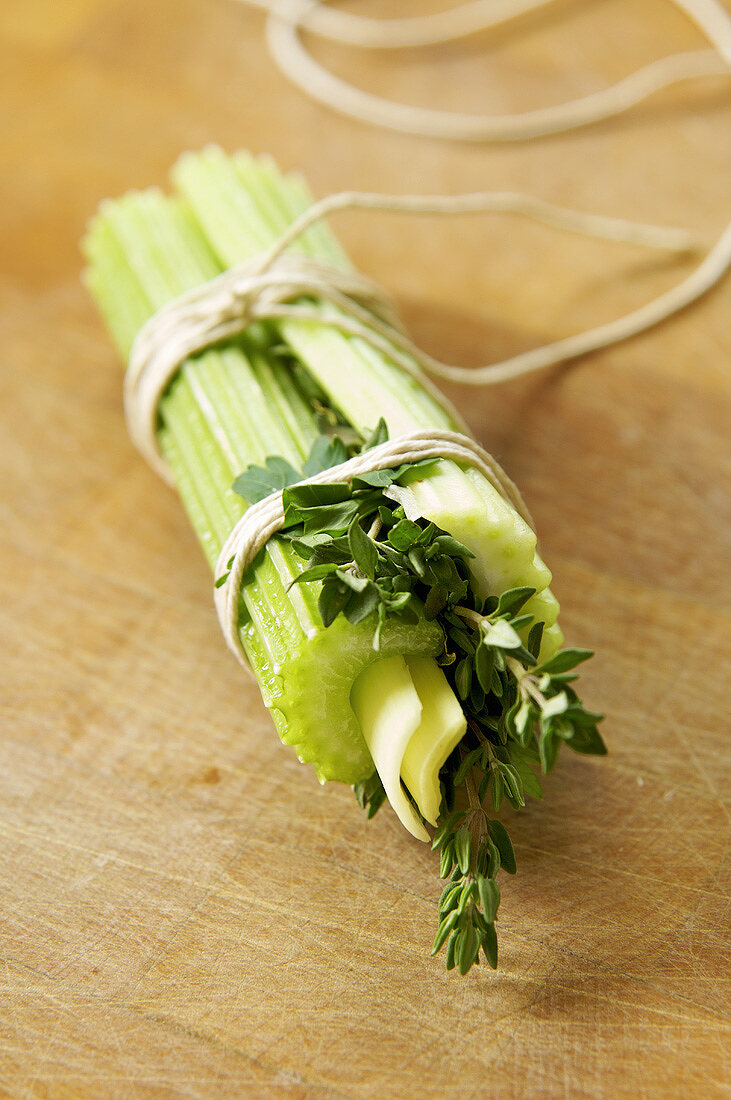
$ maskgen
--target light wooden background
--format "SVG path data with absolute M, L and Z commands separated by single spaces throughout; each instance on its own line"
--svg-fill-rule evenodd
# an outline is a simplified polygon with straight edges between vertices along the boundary
M 304 168 L 317 194 L 344 187 L 433 191 L 512 186 L 585 209 L 693 227 L 711 242 L 729 218 L 729 83 L 715 78 L 665 92 L 619 121 L 525 146 L 455 147 L 373 131 L 315 107 L 279 77 L 265 53 L 260 16 L 228 0 L 4 0 L 0 14 L 2 123 L 0 377 L 1 439 L 0 702 L 0 1094 L 15 1098 L 281 1097 L 712 1098 L 726 1095 L 724 1044 L 728 1042 L 728 837 L 729 449 L 729 283 L 659 330 L 575 366 L 480 395 L 452 392 L 476 431 L 520 483 L 538 522 L 570 640 L 598 651 L 584 679 L 587 703 L 606 712 L 607 760 L 566 757 L 546 784 L 546 799 L 512 822 L 520 873 L 503 885 L 500 972 L 479 969 L 461 980 L 427 957 L 439 887 L 433 858 L 384 812 L 368 826 L 346 788 L 323 788 L 279 744 L 258 696 L 225 652 L 212 611 L 209 576 L 176 499 L 133 453 L 122 424 L 119 365 L 79 281 L 78 238 L 101 197 L 158 182 L 179 151 L 211 141 L 273 152 L 283 166 Z M 357 263 L 396 292 L 413 332 L 428 347 L 469 364 L 494 359 L 617 315 L 668 287 L 691 268 L 629 247 L 590 243 L 505 217 L 430 222 L 362 215 L 341 218 L 338 226 Z M 517 110 L 590 92 L 655 56 L 703 45 L 700 35 L 667 0 L 558 0 L 554 7 L 483 39 L 397 58 L 327 49 L 333 66 L 365 85 L 425 104 Z M 419 9 L 420 4 L 370 4 L 383 15 Z

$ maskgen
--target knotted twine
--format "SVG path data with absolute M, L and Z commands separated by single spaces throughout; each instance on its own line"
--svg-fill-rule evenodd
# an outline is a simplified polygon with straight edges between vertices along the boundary
M 241 334 L 254 322 L 276 319 L 297 319 L 326 324 L 360 338 L 418 380 L 455 422 L 464 428 L 460 415 L 428 378 L 428 374 L 475 385 L 486 385 L 524 374 L 621 339 L 638 329 L 627 326 L 635 315 L 500 363 L 472 369 L 443 363 L 418 348 L 404 330 L 387 295 L 379 285 L 359 273 L 284 251 L 314 222 L 332 210 L 350 207 L 421 213 L 453 213 L 508 209 L 557 227 L 588 235 L 680 251 L 694 247 L 686 232 L 579 213 L 513 192 L 481 193 L 458 196 L 387 196 L 348 192 L 325 198 L 305 211 L 267 251 L 172 299 L 147 321 L 133 343 L 124 385 L 125 414 L 131 439 L 154 470 L 170 484 L 173 480 L 159 449 L 157 437 L 158 407 L 161 397 L 184 361 L 214 344 Z M 426 428 L 397 437 L 299 484 L 346 481 L 365 473 L 431 458 L 449 459 L 477 469 L 532 527 L 532 522 L 520 492 L 495 459 L 467 434 L 463 432 Z M 226 643 L 242 664 L 247 664 L 238 629 L 238 599 L 243 576 L 258 553 L 285 523 L 281 492 L 275 492 L 248 509 L 225 540 L 214 573 L 227 578 L 214 592 L 216 608 Z

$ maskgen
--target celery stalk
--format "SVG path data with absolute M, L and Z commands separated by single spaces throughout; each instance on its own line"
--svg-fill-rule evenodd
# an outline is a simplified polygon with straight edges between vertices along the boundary
M 294 746 L 302 760 L 315 763 L 320 778 L 355 782 L 372 774 L 373 763 L 350 704 L 350 689 L 359 672 L 382 657 L 403 653 L 427 655 L 440 651 L 442 634 L 434 624 L 386 624 L 380 655 L 372 649 L 372 628 L 364 623 L 354 627 L 341 620 L 325 631 L 318 612 L 316 585 L 289 586 L 302 569 L 302 562 L 283 541 L 273 539 L 247 576 L 242 593 L 240 628 L 243 645 L 283 741 Z M 235 477 L 249 464 L 278 453 L 299 467 L 318 433 L 313 407 L 298 389 L 288 367 L 243 342 L 220 350 L 210 350 L 186 362 L 160 403 L 159 442 L 200 542 L 212 567 L 229 532 L 246 505 L 230 488 Z M 151 191 L 104 204 L 83 245 L 89 265 L 85 278 L 125 358 L 137 332 L 151 314 L 172 297 L 218 273 L 221 266 L 210 251 L 186 204 Z

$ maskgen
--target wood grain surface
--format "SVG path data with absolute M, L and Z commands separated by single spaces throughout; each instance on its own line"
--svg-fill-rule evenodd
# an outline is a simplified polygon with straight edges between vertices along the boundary
M 607 760 L 565 756 L 546 784 L 546 798 L 512 821 L 520 872 L 503 885 L 500 971 L 475 970 L 463 981 L 427 957 L 439 889 L 433 857 L 385 811 L 368 825 L 346 787 L 323 787 L 279 743 L 257 693 L 238 671 L 218 635 L 207 570 L 176 499 L 132 452 L 122 420 L 119 364 L 79 280 L 78 239 L 100 198 L 159 182 L 180 150 L 210 142 L 274 153 L 283 167 L 302 167 L 318 195 L 344 187 L 432 191 L 514 186 L 578 208 L 690 227 L 712 242 L 729 218 L 729 81 L 709 79 L 666 91 L 619 120 L 525 146 L 454 146 L 378 132 L 319 109 L 284 81 L 266 55 L 261 17 L 229 0 L 4 0 L 0 14 L 2 128 L 0 334 L 1 479 L 0 672 L 0 1095 L 16 1098 L 576 1098 L 721 1097 L 729 1088 L 728 838 L 729 466 L 729 282 L 682 315 L 622 347 L 533 379 L 477 394 L 451 391 L 475 430 L 521 485 L 538 523 L 570 641 L 598 651 L 584 679 L 587 703 L 606 712 Z M 465 363 L 486 362 L 610 318 L 666 289 L 691 269 L 687 262 L 566 236 L 503 215 L 450 221 L 348 214 L 336 224 L 357 263 L 396 293 L 413 333 L 426 347 Z M 591 92 L 653 57 L 703 45 L 699 32 L 666 0 L 559 0 L 543 13 L 467 42 L 396 57 L 314 45 L 317 54 L 364 86 L 424 104 L 518 110 Z M 369 4 L 376 14 L 416 12 L 423 3 Z

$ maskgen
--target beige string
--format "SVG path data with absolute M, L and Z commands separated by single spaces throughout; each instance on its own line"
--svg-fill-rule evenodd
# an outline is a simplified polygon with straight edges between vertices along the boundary
M 458 411 L 428 379 L 429 374 L 470 385 L 484 385 L 502 381 L 621 340 L 683 306 L 715 280 L 707 271 L 711 256 L 674 293 L 668 309 L 668 294 L 626 318 L 497 364 L 472 369 L 443 363 L 418 348 L 406 334 L 382 288 L 359 273 L 285 251 L 311 224 L 337 209 L 354 208 L 413 213 L 457 214 L 484 211 L 512 211 L 561 229 L 605 239 L 682 252 L 698 246 L 685 231 L 581 213 L 514 192 L 478 193 L 454 196 L 394 196 L 347 192 L 324 198 L 305 211 L 267 251 L 186 292 L 165 305 L 144 325 L 134 342 L 124 383 L 125 410 L 130 437 L 149 463 L 168 483 L 171 479 L 157 443 L 157 408 L 162 394 L 185 359 L 219 341 L 238 335 L 255 321 L 271 319 L 298 319 L 331 325 L 366 342 L 420 381 L 459 426 L 463 424 Z
M 283 73 L 309 95 L 328 106 L 354 118 L 407 133 L 456 140 L 483 141 L 520 141 L 570 130 L 620 114 L 663 87 L 695 77 L 728 74 L 731 69 L 731 19 L 718 0 L 672 0 L 706 35 L 714 49 L 672 55 L 655 61 L 600 92 L 567 103 L 513 115 L 497 116 L 447 112 L 400 104 L 371 95 L 338 78 L 314 61 L 299 39 L 300 28 L 341 43 L 367 48 L 402 48 L 441 44 L 483 31 L 547 5 L 552 0 L 470 0 L 445 11 L 409 18 L 379 20 L 340 11 L 314 0 L 242 0 L 267 12 L 267 39 L 273 56 Z M 402 343 L 401 352 L 416 359 L 423 370 L 447 380 L 474 385 L 499 382 L 606 347 L 649 329 L 699 298 L 725 275 L 731 264 L 731 222 L 695 272 L 665 294 L 618 320 L 530 351 L 502 363 L 471 370 L 446 365 Z M 301 223 L 347 205 L 426 212 L 457 212 L 452 197 L 446 197 L 440 211 L 431 197 L 421 204 L 411 196 L 398 200 L 381 196 L 367 198 L 348 194 L 316 206 L 293 227 L 299 233 Z M 590 215 L 584 215 L 584 232 L 589 232 Z M 396 360 L 405 367 L 403 354 Z
M 510 115 L 490 115 L 438 110 L 398 103 L 364 91 L 333 75 L 312 57 L 299 37 L 300 28 L 347 45 L 365 48 L 393 48 L 416 47 L 444 43 L 496 27 L 523 14 L 546 6 L 551 0 L 478 0 L 441 12 L 412 18 L 379 20 L 338 11 L 313 0 L 241 0 L 267 12 L 267 42 L 273 58 L 283 74 L 310 97 L 341 113 L 368 123 L 405 133 L 461 141 L 519 141 L 578 128 L 625 112 L 659 90 L 685 80 L 728 74 L 731 67 L 731 21 L 717 0 L 672 0 L 702 30 L 715 49 L 679 53 L 654 61 L 601 91 L 570 102 Z
M 303 481 L 298 484 L 323 484 L 348 481 L 362 474 L 427 459 L 446 459 L 477 469 L 532 527 L 532 520 L 520 492 L 495 459 L 472 439 L 460 433 L 437 429 L 422 429 L 398 437 Z M 227 575 L 224 583 L 214 590 L 214 600 L 221 628 L 228 646 L 243 666 L 248 664 L 239 631 L 239 595 L 246 570 L 269 540 L 283 528 L 284 512 L 281 492 L 275 492 L 250 507 L 237 523 L 221 549 L 215 571 L 217 577 Z

